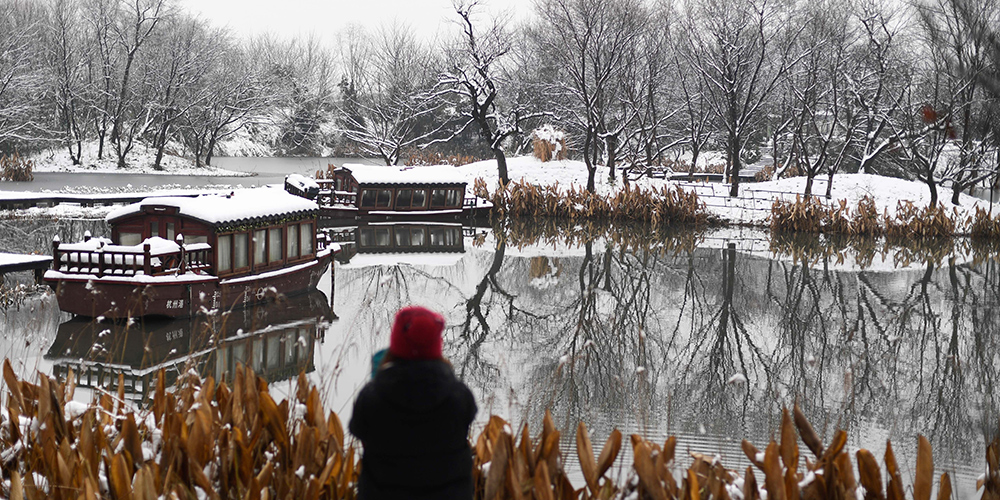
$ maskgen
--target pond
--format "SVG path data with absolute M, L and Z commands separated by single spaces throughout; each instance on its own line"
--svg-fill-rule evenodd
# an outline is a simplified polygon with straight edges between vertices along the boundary
M 984 435 L 995 431 L 1000 420 L 996 386 L 1000 381 L 1000 321 L 994 316 L 1000 297 L 1000 268 L 992 251 L 959 241 L 923 247 L 896 248 L 881 241 L 833 241 L 813 236 L 772 239 L 769 234 L 745 229 L 707 232 L 667 232 L 620 226 L 562 225 L 512 221 L 501 227 L 427 226 L 439 235 L 422 249 L 395 247 L 400 226 L 380 225 L 330 230 L 345 246 L 319 293 L 260 308 L 213 319 L 132 325 L 147 332 L 142 343 L 123 340 L 122 325 L 91 327 L 58 311 L 51 296 L 37 296 L 3 312 L 1 350 L 22 374 L 131 366 L 135 398 L 140 399 L 152 366 L 179 371 L 191 366 L 221 377 L 238 361 L 246 361 L 269 380 L 280 395 L 291 391 L 297 370 L 305 370 L 323 392 L 327 406 L 348 420 L 354 396 L 370 374 L 370 355 L 387 345 L 393 313 L 414 302 L 441 311 L 447 319 L 445 354 L 477 397 L 481 423 L 490 413 L 501 415 L 516 427 L 526 421 L 536 433 L 548 408 L 564 434 L 564 455 L 573 467 L 572 429 L 583 419 L 602 442 L 613 427 L 662 442 L 671 433 L 679 437 L 679 450 L 720 455 L 726 467 L 744 469 L 748 464 L 739 447 L 744 437 L 761 448 L 778 431 L 782 406 L 798 402 L 826 443 L 837 427 L 849 431 L 849 449 L 865 447 L 881 458 L 887 438 L 892 440 L 904 477 L 913 477 L 917 434 L 926 434 L 933 446 L 936 472 L 951 471 L 959 498 L 970 495 L 983 468 Z M 54 230 L 66 241 L 85 230 L 85 222 L 0 221 L 2 234 L 45 249 Z M 205 337 L 223 341 L 209 348 L 196 344 Z

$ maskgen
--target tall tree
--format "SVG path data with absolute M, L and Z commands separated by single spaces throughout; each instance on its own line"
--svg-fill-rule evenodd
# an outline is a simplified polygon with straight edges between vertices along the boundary
M 522 123 L 543 116 L 548 113 L 527 110 L 525 103 L 507 100 L 503 92 L 509 83 L 504 77 L 502 61 L 512 50 L 512 35 L 507 28 L 507 19 L 501 16 L 491 17 L 485 28 L 476 22 L 479 0 L 456 0 L 454 6 L 462 32 L 461 37 L 445 50 L 450 66 L 439 75 L 432 96 L 438 99 L 452 99 L 457 103 L 459 124 L 454 131 L 445 138 L 432 141 L 428 144 L 452 140 L 473 125 L 493 153 L 497 163 L 499 180 L 503 186 L 510 182 L 506 161 L 505 142 L 509 137 L 523 133 Z
M 358 145 L 362 154 L 380 158 L 388 165 L 395 165 L 406 148 L 428 141 L 445 123 L 434 114 L 445 104 L 440 100 L 431 99 L 430 91 L 435 82 L 437 64 L 430 49 L 417 38 L 411 27 L 396 23 L 379 28 L 373 37 L 361 35 L 362 46 L 353 44 L 347 50 L 364 52 L 364 62 L 341 87 L 340 114 L 343 136 Z M 348 54 L 349 62 L 358 59 L 357 54 Z
M 554 0 L 535 3 L 540 20 L 536 30 L 547 59 L 557 71 L 552 93 L 566 106 L 565 113 L 572 125 L 584 134 L 583 155 L 588 171 L 587 191 L 594 192 L 598 153 L 603 145 L 605 152 L 610 152 L 609 167 L 614 168 L 614 156 L 624 125 L 633 118 L 628 109 L 621 106 L 619 78 L 629 63 L 636 63 L 634 47 L 640 40 L 647 17 L 643 4 L 637 0 Z
M 794 41 L 802 27 L 789 22 L 790 8 L 769 0 L 703 0 L 693 6 L 689 13 L 688 38 L 694 58 L 694 69 L 704 79 L 710 106 L 726 134 L 727 172 L 731 184 L 730 195 L 735 198 L 739 192 L 739 173 L 742 167 L 742 153 L 751 134 L 755 132 L 760 117 L 769 97 L 801 54 L 792 53 L 795 47 Z

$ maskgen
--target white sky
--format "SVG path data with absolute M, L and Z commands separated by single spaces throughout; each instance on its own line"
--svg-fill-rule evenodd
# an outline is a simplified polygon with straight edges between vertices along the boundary
M 411 25 L 417 33 L 432 39 L 451 29 L 455 24 L 449 21 L 456 19 L 451 0 L 205 0 L 179 0 L 180 8 L 210 21 L 213 25 L 228 27 L 237 33 L 246 35 L 271 32 L 283 38 L 291 38 L 298 35 L 316 34 L 328 41 L 334 40 L 337 33 L 350 24 L 356 24 L 369 28 L 398 21 Z M 531 0 L 486 0 L 483 11 L 510 11 L 515 19 L 524 18 L 532 9 Z

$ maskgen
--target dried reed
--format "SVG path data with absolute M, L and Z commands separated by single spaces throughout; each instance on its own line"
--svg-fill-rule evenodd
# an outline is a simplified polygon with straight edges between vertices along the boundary
M 534 185 L 523 181 L 512 182 L 490 194 L 485 182 L 477 178 L 474 190 L 477 195 L 490 200 L 494 205 L 494 214 L 500 217 L 548 217 L 575 220 L 598 220 L 643 222 L 662 225 L 682 224 L 689 225 L 702 225 L 709 221 L 704 204 L 693 191 L 685 191 L 676 187 L 663 187 L 658 191 L 627 186 L 609 198 L 605 198 L 585 190 L 578 190 L 575 185 L 563 191 L 558 184 L 543 186 Z
M 5 181 L 25 182 L 29 181 L 33 181 L 33 172 L 34 164 L 33 160 L 21 157 L 16 151 L 14 154 L 0 156 L 0 180 Z
M 239 365 L 232 386 L 187 375 L 172 392 L 167 390 L 162 369 L 148 410 L 140 412 L 126 407 L 122 383 L 117 395 L 104 393 L 86 408 L 73 401 L 73 376 L 61 384 L 41 375 L 38 385 L 18 380 L 7 360 L 2 370 L 7 390 L 7 416 L 0 427 L 4 489 L 0 493 L 14 500 L 100 498 L 147 500 L 163 498 L 320 499 L 355 498 L 359 470 L 358 453 L 348 444 L 338 415 L 323 410 L 318 391 L 300 374 L 294 401 L 274 402 L 265 381 Z M 779 432 L 762 451 L 745 439 L 741 448 L 752 465 L 741 474 L 727 469 L 717 460 L 692 452 L 688 469 L 680 468 L 674 435 L 661 444 L 631 435 L 632 465 L 625 480 L 608 474 L 621 452 L 623 438 L 620 431 L 612 430 L 596 458 L 587 425 L 578 423 L 574 441 L 584 484 L 573 485 L 564 470 L 559 431 L 547 411 L 539 434 L 532 436 L 526 423 L 515 436 L 505 420 L 493 415 L 473 443 L 475 499 L 589 499 L 724 500 L 732 498 L 760 500 L 765 492 L 768 499 L 851 500 L 862 497 L 868 500 L 904 500 L 907 496 L 891 442 L 887 442 L 884 458 L 886 481 L 882 479 L 882 468 L 870 452 L 861 448 L 853 457 L 846 451 L 847 433 L 838 429 L 826 446 L 796 404 L 791 412 L 783 410 Z M 935 479 L 931 445 L 920 435 L 911 493 L 914 500 L 929 500 Z M 987 473 L 976 483 L 983 500 L 1000 500 L 1000 433 L 986 447 Z M 949 499 L 953 488 L 946 472 L 938 479 L 938 500 Z M 800 439 L 814 458 L 801 460 Z

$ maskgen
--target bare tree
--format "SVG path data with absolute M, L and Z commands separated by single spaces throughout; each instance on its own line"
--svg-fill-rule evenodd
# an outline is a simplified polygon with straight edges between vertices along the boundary
M 755 128 L 768 98 L 801 54 L 793 54 L 794 41 L 801 29 L 779 16 L 791 14 L 769 0 L 704 0 L 691 9 L 688 33 L 694 59 L 694 68 L 704 79 L 713 112 L 727 134 L 728 176 L 731 183 L 730 196 L 738 196 L 742 153 L 748 138 Z M 790 31 L 783 30 L 787 25 Z
M 182 139 L 194 155 L 196 165 L 210 165 L 220 142 L 248 127 L 268 122 L 263 115 L 274 99 L 274 93 L 260 61 L 254 54 L 253 47 L 240 47 L 227 37 L 221 36 L 213 42 L 222 50 L 216 63 L 207 69 L 206 86 L 209 95 L 195 103 L 193 109 L 184 115 L 180 132 Z
M 55 76 L 54 95 L 59 123 L 59 134 L 73 164 L 80 165 L 82 158 L 82 143 L 85 139 L 90 110 L 85 104 L 86 62 L 83 52 L 87 49 L 84 37 L 84 26 L 77 20 L 80 14 L 80 4 L 75 0 L 50 0 L 47 41 L 47 58 Z
M 431 99 L 429 91 L 435 82 L 437 64 L 430 49 L 417 39 L 411 27 L 397 23 L 381 27 L 373 37 L 359 36 L 361 44 L 353 43 L 346 48 L 350 51 L 363 52 L 363 57 L 359 58 L 357 54 L 346 54 L 349 60 L 364 59 L 364 64 L 350 66 L 351 77 L 341 88 L 341 118 L 343 135 L 360 146 L 360 151 L 367 156 L 379 157 L 388 165 L 397 165 L 405 148 L 427 141 L 443 127 L 444 120 L 436 119 L 435 113 L 443 106 L 443 101 Z
M 151 52 L 150 57 L 159 62 L 160 71 L 156 73 L 153 81 L 155 100 L 148 105 L 154 116 L 155 123 L 152 128 L 151 144 L 156 151 L 153 168 L 160 171 L 166 146 L 172 135 L 172 129 L 179 120 L 204 101 L 214 97 L 206 84 L 208 69 L 214 65 L 220 56 L 221 33 L 207 27 L 202 21 L 185 17 L 176 17 L 167 20 L 163 38 Z
M 47 74 L 38 56 L 39 50 L 33 43 L 41 35 L 40 19 L 31 2 L 10 1 L 0 4 L 0 143 L 8 147 L 13 143 L 29 141 L 41 138 L 42 101 L 38 97 L 43 95 Z
M 288 155 L 317 154 L 323 151 L 327 143 L 327 127 L 330 123 L 330 116 L 335 106 L 336 88 L 334 81 L 335 61 L 332 53 L 316 35 L 285 42 L 268 37 L 258 40 L 254 48 L 255 53 L 264 60 L 274 94 L 274 100 L 270 111 L 279 134 L 272 147 L 280 154 Z
M 431 141 L 426 145 L 452 140 L 471 126 L 475 127 L 494 155 L 497 162 L 499 181 L 504 185 L 510 182 L 507 166 L 504 142 L 510 137 L 523 133 L 522 123 L 549 114 L 544 112 L 529 111 L 523 103 L 511 102 L 502 92 L 507 84 L 503 74 L 502 61 L 512 50 L 512 36 L 506 27 L 507 19 L 503 17 L 493 17 L 484 29 L 474 21 L 479 4 L 478 0 L 465 1 L 460 0 L 453 4 L 462 30 L 462 38 L 446 50 L 450 65 L 438 78 L 432 96 L 437 99 L 453 99 L 457 101 L 460 124 L 447 138 Z
M 139 93 L 149 89 L 143 89 L 144 82 L 140 79 L 133 80 L 133 73 L 139 52 L 154 33 L 158 24 L 169 14 L 167 0 L 135 0 L 122 11 L 120 23 L 112 25 L 112 33 L 124 59 L 121 64 L 114 90 L 112 125 L 109 138 L 116 152 L 118 168 L 125 168 L 127 157 L 133 148 L 137 137 L 141 135 L 151 123 L 149 113 L 145 112 L 144 99 Z M 148 71 L 152 67 L 146 66 L 141 70 Z
M 872 0 L 862 0 L 856 13 L 863 30 L 863 40 L 854 56 L 856 67 L 849 72 L 848 89 L 855 103 L 860 123 L 857 129 L 858 149 L 858 172 L 867 173 L 879 156 L 890 148 L 896 141 L 893 131 L 893 123 L 901 109 L 910 76 L 906 62 L 903 58 L 899 32 L 902 26 L 898 13 L 879 2 Z
M 991 3 L 968 3 L 961 0 L 935 0 L 918 5 L 920 18 L 927 35 L 928 48 L 935 63 L 935 69 L 949 88 L 953 101 L 950 112 L 953 117 L 950 130 L 957 135 L 954 142 L 958 155 L 948 159 L 942 173 L 943 179 L 951 183 L 953 204 L 958 204 L 960 192 L 998 174 L 996 162 L 991 169 L 986 167 L 987 154 L 1000 142 L 997 137 L 1000 127 L 990 123 L 988 95 L 990 91 L 989 71 L 990 39 L 980 35 L 982 27 L 1000 20 L 1000 8 Z
M 603 140 L 604 151 L 611 152 L 609 168 L 614 168 L 614 155 L 621 133 L 634 114 L 620 107 L 619 76 L 628 63 L 635 62 L 633 48 L 639 41 L 645 26 L 646 14 L 642 4 L 636 0 L 555 0 L 535 3 L 541 22 L 537 31 L 545 53 L 555 71 L 554 94 L 565 101 L 567 118 L 584 134 L 583 155 L 588 171 L 587 191 L 594 192 L 598 153 Z
M 808 26 L 801 39 L 806 55 L 792 72 L 790 80 L 795 102 L 792 128 L 796 163 L 807 179 L 804 191 L 806 199 L 812 194 L 814 178 L 822 173 L 829 173 L 827 197 L 831 196 L 833 174 L 844 161 L 852 141 L 856 121 L 849 113 L 850 107 L 843 79 L 849 65 L 849 49 L 856 42 L 850 21 L 850 11 L 844 8 L 843 2 L 830 0 L 811 4 L 805 13 L 804 24 Z

